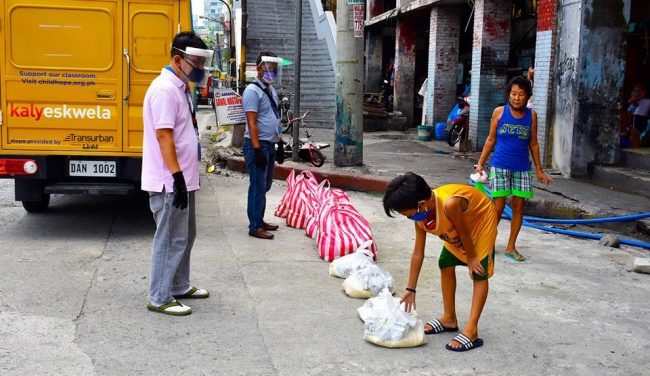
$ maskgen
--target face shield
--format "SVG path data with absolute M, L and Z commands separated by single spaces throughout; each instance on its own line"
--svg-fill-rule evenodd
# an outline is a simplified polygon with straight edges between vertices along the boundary
M 209 68 L 212 61 L 214 51 L 212 50 L 203 49 L 191 47 L 186 47 L 185 51 L 181 50 L 177 48 L 173 47 L 175 49 L 184 53 L 185 56 L 183 58 L 188 64 L 192 66 L 192 70 L 190 74 L 186 74 L 190 81 L 195 82 L 198 87 L 205 87 L 207 84 L 208 77 L 210 74 Z M 195 67 L 195 63 L 188 61 L 187 57 L 191 57 L 195 57 L 206 58 L 202 68 Z
M 261 62 L 258 66 L 262 71 L 262 79 L 266 84 L 277 83 L 281 83 L 281 73 L 282 59 L 277 57 L 267 56 L 262 56 Z

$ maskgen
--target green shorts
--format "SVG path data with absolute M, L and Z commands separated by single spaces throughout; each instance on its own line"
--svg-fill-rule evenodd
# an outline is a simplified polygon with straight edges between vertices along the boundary
M 514 171 L 500 168 L 492 167 L 489 176 L 492 197 L 507 197 L 511 195 L 514 196 L 528 199 L 533 197 L 532 179 L 532 175 L 530 171 Z
M 442 250 L 440 254 L 438 263 L 440 269 L 457 266 L 467 266 L 467 264 L 460 260 L 453 254 L 443 246 Z M 472 273 L 475 280 L 487 280 L 493 274 L 493 270 L 495 251 L 493 248 L 493 252 L 480 261 L 481 264 L 485 271 L 485 275 L 477 275 L 476 273 Z

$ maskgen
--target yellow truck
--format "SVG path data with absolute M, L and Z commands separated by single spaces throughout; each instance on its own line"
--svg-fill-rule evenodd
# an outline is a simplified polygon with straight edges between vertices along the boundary
M 15 179 L 15 197 L 29 213 L 47 210 L 50 194 L 129 194 L 139 190 L 140 185 L 142 142 L 142 106 L 145 93 L 150 83 L 170 61 L 170 45 L 176 33 L 192 28 L 190 0 L 0 0 L 0 45 L 3 52 L 0 56 L 0 178 Z

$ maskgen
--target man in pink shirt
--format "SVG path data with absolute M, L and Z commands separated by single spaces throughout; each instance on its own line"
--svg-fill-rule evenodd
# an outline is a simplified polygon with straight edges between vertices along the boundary
M 152 251 L 148 310 L 173 315 L 187 315 L 192 312 L 190 308 L 175 299 L 206 298 L 211 294 L 207 290 L 190 286 L 190 254 L 196 236 L 195 191 L 199 189 L 197 135 L 192 114 L 193 108 L 188 82 L 200 82 L 205 78 L 204 63 L 210 62 L 212 53 L 201 39 L 192 32 L 180 32 L 173 40 L 171 51 L 171 62 L 151 84 L 145 96 L 143 108 L 144 135 L 143 139 L 142 190 L 149 192 L 150 205 L 156 225 Z

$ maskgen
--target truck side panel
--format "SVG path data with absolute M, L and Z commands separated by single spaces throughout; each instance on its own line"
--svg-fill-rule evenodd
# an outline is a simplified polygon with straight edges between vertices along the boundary
M 2 128 L 2 149 L 6 152 L 38 153 L 53 152 L 89 155 L 97 152 L 114 153 L 123 151 L 122 141 L 123 93 L 121 40 L 122 30 L 121 1 L 38 1 L 4 0 L 5 29 L 12 32 L 5 34 L 5 70 L 2 77 L 7 89 L 3 97 L 4 121 Z

